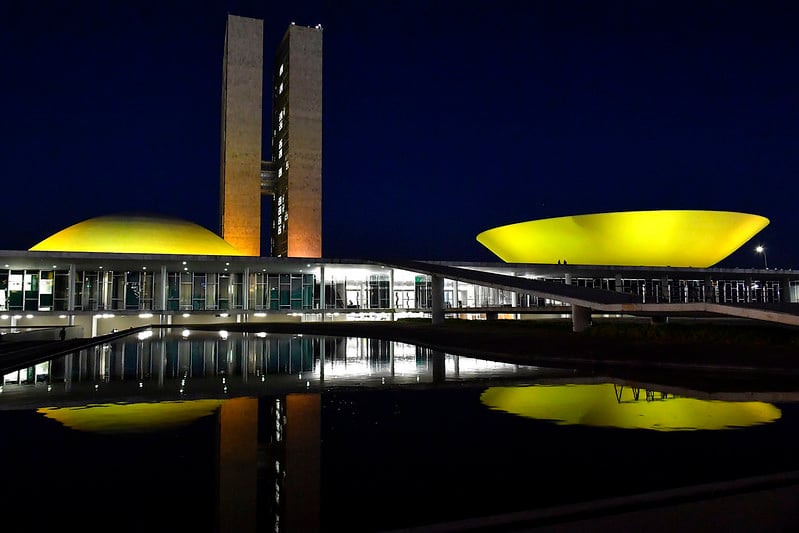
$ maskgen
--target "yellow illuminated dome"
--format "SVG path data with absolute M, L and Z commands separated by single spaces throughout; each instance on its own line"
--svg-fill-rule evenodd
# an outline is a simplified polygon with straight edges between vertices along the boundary
M 542 386 L 492 387 L 485 390 L 481 396 L 481 402 L 488 407 L 525 417 L 551 421 L 559 425 L 580 425 L 664 431 L 715 430 L 733 429 L 770 423 L 782 418 L 780 409 L 769 403 L 754 401 L 733 402 L 677 397 L 649 401 L 642 393 L 637 400 L 631 387 L 616 388 L 612 383 Z
M 682 210 L 655 210 L 579 215 L 529 221 L 492 228 L 477 235 L 477 240 L 504 261 L 510 263 L 556 263 L 561 260 L 573 264 L 636 266 L 662 266 L 708 268 L 727 257 L 769 224 L 769 219 L 758 215 L 724 211 Z
M 215 255 L 226 256 L 238 256 L 245 255 L 220 237 L 199 225 L 181 219 L 158 216 L 132 215 L 111 215 L 92 218 L 63 229 L 33 246 L 29 251 L 94 252 L 155 254 Z

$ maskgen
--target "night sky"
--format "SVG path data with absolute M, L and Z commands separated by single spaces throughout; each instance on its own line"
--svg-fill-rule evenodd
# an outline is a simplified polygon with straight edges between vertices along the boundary
M 540 218 L 621 210 L 700 209 L 741 211 L 767 216 L 772 223 L 719 266 L 763 267 L 763 257 L 753 252 L 756 244 L 766 245 L 769 268 L 799 268 L 799 249 L 793 238 L 799 223 L 799 18 L 799 2 L 671 1 L 364 1 L 271 2 L 173 1 L 42 2 L 13 0 L 0 6 L 0 47 L 3 141 L 0 145 L 3 197 L 1 250 L 24 250 L 64 227 L 97 215 L 139 211 L 178 216 L 217 232 L 218 222 L 222 54 L 226 12 L 265 19 L 265 87 L 269 86 L 273 53 L 289 23 L 324 26 L 323 256 L 333 258 L 392 258 L 479 261 L 499 260 L 474 239 L 479 232 L 495 226 Z M 265 99 L 265 137 L 270 128 L 270 101 Z

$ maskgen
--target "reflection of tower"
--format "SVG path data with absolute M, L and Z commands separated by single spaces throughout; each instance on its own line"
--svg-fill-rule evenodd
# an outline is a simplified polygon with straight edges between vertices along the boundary
M 245 254 L 260 256 L 261 199 L 260 183 L 262 152 L 262 97 L 263 75 L 263 21 L 259 20 L 229 15 L 226 30 L 223 66 L 222 114 L 221 129 L 220 216 L 220 233 L 225 240 Z
M 318 531 L 320 527 L 320 501 L 321 407 L 321 395 L 317 393 L 304 394 L 289 394 L 281 398 L 275 398 L 267 412 L 259 433 L 259 441 L 262 447 L 261 468 L 259 472 L 259 493 L 260 505 L 263 512 L 259 519 L 260 529 L 274 531 Z
M 291 24 L 286 32 L 276 53 L 273 73 L 272 146 L 272 161 L 275 179 L 272 207 L 272 256 L 322 257 L 321 228 L 322 112 L 322 27 L 310 28 Z

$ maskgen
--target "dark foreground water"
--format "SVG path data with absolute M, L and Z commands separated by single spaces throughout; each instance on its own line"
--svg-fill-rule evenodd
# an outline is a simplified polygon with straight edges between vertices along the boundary
M 7 376 L 0 397 L 3 513 L 12 531 L 40 531 L 51 528 L 87 531 L 383 531 L 584 502 L 799 469 L 796 440 L 799 423 L 798 395 L 790 392 L 714 395 L 580 374 L 572 370 L 516 366 L 451 356 L 407 345 L 365 339 L 158 331 L 151 337 L 134 338 L 68 356 L 31 370 Z

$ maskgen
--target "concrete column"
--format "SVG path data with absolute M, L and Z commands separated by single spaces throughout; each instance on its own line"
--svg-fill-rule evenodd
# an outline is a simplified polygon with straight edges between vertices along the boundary
M 326 320 L 325 319 L 326 300 L 325 297 L 325 266 L 320 266 L 319 284 L 320 286 L 320 299 L 319 306 L 322 312 L 322 321 Z
M 714 302 L 715 298 L 713 286 L 711 277 L 709 275 L 705 277 L 704 284 L 704 302 Z
M 661 279 L 661 294 L 660 303 L 668 303 L 670 300 L 670 294 L 668 280 L 668 276 L 663 276 Z
M 514 289 L 510 289 L 512 290 L 511 299 L 511 303 L 512 307 L 518 307 L 519 305 L 518 296 L 518 292 Z M 516 276 L 516 273 L 511 273 L 511 276 Z M 457 289 L 457 284 L 456 287 Z
M 432 275 L 432 324 L 440 324 L 444 322 L 444 278 L 438 275 Z
M 618 292 L 623 292 L 623 280 L 621 274 L 616 274 L 615 277 L 615 291 Z
M 786 277 L 782 277 L 780 281 L 780 303 L 791 303 L 790 278 Z
M 591 327 L 591 309 L 587 307 L 572 304 L 572 314 L 573 332 L 581 332 Z
M 76 269 L 75 264 L 70 264 L 68 274 L 68 294 L 67 309 L 71 314 L 75 309 L 75 302 L 76 280 Z
M 250 267 L 245 267 L 243 275 L 243 281 L 242 285 L 244 293 L 243 296 L 243 303 L 242 301 L 243 310 L 245 311 L 249 310 L 250 282 Z
M 572 284 L 572 278 L 571 273 L 566 272 L 564 275 L 565 284 L 570 285 Z
M 160 271 L 161 284 L 160 287 L 160 302 L 159 302 L 161 310 L 167 310 L 167 298 L 168 278 L 166 266 L 162 264 Z

